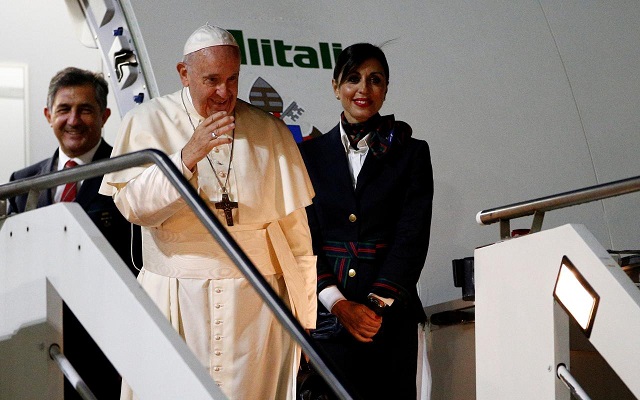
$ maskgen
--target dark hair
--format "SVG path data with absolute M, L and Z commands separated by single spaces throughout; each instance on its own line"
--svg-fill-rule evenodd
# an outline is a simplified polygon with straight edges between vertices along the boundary
M 73 67 L 67 67 L 57 73 L 51 80 L 49 86 L 47 98 L 47 107 L 51 110 L 56 94 L 61 88 L 78 86 L 91 85 L 95 91 L 95 97 L 101 111 L 104 111 L 107 107 L 108 84 L 101 73 L 94 73 L 94 72 Z
M 389 67 L 384 53 L 379 47 L 369 43 L 356 43 L 344 49 L 339 55 L 334 69 L 333 78 L 338 84 L 338 86 L 342 84 L 348 75 L 368 59 L 376 59 L 383 67 L 387 83 L 389 83 Z M 342 76 L 341 81 L 337 80 Z

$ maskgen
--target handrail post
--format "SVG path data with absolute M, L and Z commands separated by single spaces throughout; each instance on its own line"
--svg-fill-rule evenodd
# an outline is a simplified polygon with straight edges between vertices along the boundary
M 508 219 L 501 219 L 500 222 L 500 236 L 501 240 L 506 240 L 510 238 L 510 220 Z

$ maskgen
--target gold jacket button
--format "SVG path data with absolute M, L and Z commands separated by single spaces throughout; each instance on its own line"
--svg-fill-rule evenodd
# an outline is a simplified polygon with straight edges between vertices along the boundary
M 350 214 L 349 217 L 348 216 L 350 222 L 354 222 L 358 219 L 357 218 L 355 214 Z
M 348 274 L 349 277 L 354 277 L 356 275 L 356 271 L 353 269 L 349 269 Z

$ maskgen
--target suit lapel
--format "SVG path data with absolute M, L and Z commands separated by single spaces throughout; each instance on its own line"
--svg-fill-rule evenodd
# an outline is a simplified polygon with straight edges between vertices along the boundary
M 95 198 L 98 194 L 98 190 L 102 180 L 102 176 L 98 176 L 92 178 L 86 179 L 81 186 L 79 191 L 76 197 L 76 201 L 85 209 Z M 107 144 L 103 139 L 92 160 L 93 161 L 109 158 L 111 153 L 112 147 Z
M 327 153 L 326 165 L 323 166 L 323 170 L 335 177 L 337 188 L 349 188 L 350 192 L 353 192 L 353 185 L 347 157 L 345 153 L 344 146 L 341 139 L 339 125 L 327 133 L 328 137 L 328 144 L 329 150 Z
M 359 174 L 357 180 L 357 184 L 355 190 L 356 194 L 360 194 L 364 188 L 380 175 L 381 171 L 383 167 L 383 161 L 374 156 L 370 150 L 366 155 L 365 161 Z
M 98 189 L 102 180 L 101 177 L 93 177 L 95 178 L 86 179 L 83 183 L 76 197 L 75 201 L 81 205 L 84 209 L 88 206 L 98 193 Z
M 39 196 L 38 194 L 37 208 L 44 207 L 53 204 L 53 195 L 56 187 L 50 188 L 40 191 Z M 56 163 L 58 158 L 58 148 L 54 153 L 53 157 L 49 161 L 49 162 L 43 165 L 41 170 L 37 175 L 43 175 L 55 171 L 54 163 Z

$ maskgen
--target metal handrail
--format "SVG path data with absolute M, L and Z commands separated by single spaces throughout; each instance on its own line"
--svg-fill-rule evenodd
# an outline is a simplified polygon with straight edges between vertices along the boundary
M 97 400 L 97 398 L 77 372 L 73 366 L 61 351 L 60 347 L 57 343 L 53 343 L 49 348 L 49 355 L 52 360 L 54 360 L 69 382 L 78 393 L 83 400 Z
M 570 391 L 571 394 L 576 398 L 580 400 L 591 400 L 591 398 L 582 387 L 568 369 L 565 364 L 562 363 L 557 365 L 556 373 L 557 377 L 561 380 Z
M 317 371 L 336 394 L 343 399 L 352 399 L 353 395 L 349 393 L 328 366 L 314 343 L 310 341 L 305 331 L 290 311 L 228 232 L 213 214 L 207 205 L 164 152 L 152 149 L 148 149 L 103 160 L 99 160 L 88 164 L 10 183 L 0 186 L 0 200 L 2 200 L 35 190 L 40 190 L 105 174 L 110 172 L 155 163 L 182 196 L 205 227 L 212 235 L 269 307 L 282 325 L 301 346 L 303 351 L 310 359 Z
M 531 232 L 536 232 L 540 230 L 545 212 L 617 196 L 634 192 L 640 191 L 640 176 L 639 176 L 592 186 L 581 189 L 566 192 L 531 200 L 525 201 L 481 211 L 476 216 L 477 223 L 481 225 L 487 225 L 498 222 L 501 222 L 501 238 L 507 238 L 510 236 L 509 231 L 509 220 L 530 215 L 534 215 L 534 220 L 532 226 Z

